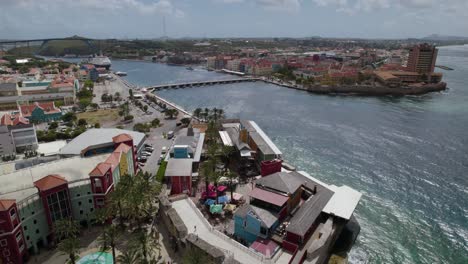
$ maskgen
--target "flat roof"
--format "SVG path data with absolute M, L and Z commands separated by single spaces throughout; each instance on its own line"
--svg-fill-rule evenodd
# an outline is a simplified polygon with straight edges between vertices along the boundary
M 349 220 L 351 217 L 355 209 L 359 202 L 362 195 L 361 193 L 347 186 L 342 186 L 338 187 L 333 185 L 330 186 L 334 193 L 334 194 L 323 210 L 323 212 Z
M 172 158 L 168 160 L 167 168 L 166 169 L 165 176 L 169 177 L 176 176 L 191 176 L 192 174 L 192 166 L 193 160 L 191 159 L 182 159 Z
M 219 131 L 219 134 L 221 138 L 224 145 L 227 146 L 234 146 L 234 145 L 227 131 Z
M 282 155 L 282 153 L 277 147 L 266 134 L 254 121 L 250 121 L 250 123 L 252 126 L 261 137 L 271 150 L 272 152 L 272 154 L 281 155 Z
M 44 156 L 48 156 L 55 155 L 60 153 L 60 149 L 64 147 L 67 143 L 66 140 L 59 140 L 51 142 L 43 143 L 38 144 L 38 147 L 37 152 L 44 155 Z
M 120 134 L 129 134 L 133 139 L 135 145 L 139 146 L 143 142 L 145 138 L 145 134 L 139 132 L 120 129 L 112 128 L 98 128 L 100 129 L 93 128 L 95 129 L 90 129 L 75 138 L 60 150 L 60 155 L 80 155 L 83 150 L 90 147 L 104 145 L 113 143 L 112 138 Z
M 11 173 L 0 176 L 0 199 L 16 199 L 18 202 L 38 192 L 34 186 L 34 182 L 47 176 L 53 174 L 59 175 L 65 178 L 69 183 L 75 181 L 89 179 L 88 174 L 94 169 L 97 164 L 106 160 L 109 154 L 105 154 L 86 158 L 79 156 L 65 159 L 61 159 L 18 170 Z

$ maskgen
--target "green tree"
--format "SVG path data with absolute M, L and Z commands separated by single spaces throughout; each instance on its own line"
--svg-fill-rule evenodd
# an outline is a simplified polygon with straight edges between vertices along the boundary
M 160 124 L 160 120 L 158 118 L 154 118 L 156 119 L 153 119 L 151 123 L 153 127 L 158 127 Z
M 78 120 L 78 126 L 86 126 L 87 125 L 87 121 L 85 119 L 81 118 Z
M 237 176 L 237 174 L 230 170 L 225 174 L 228 179 L 229 177 L 230 185 L 230 189 L 231 195 L 230 200 L 233 201 L 233 195 L 234 191 L 233 178 L 234 180 Z
M 116 244 L 120 236 L 119 230 L 114 226 L 110 225 L 111 226 L 107 227 L 99 238 L 99 242 L 101 246 L 101 251 L 106 251 L 110 249 L 112 251 L 113 263 L 116 263 Z
M 209 259 L 205 252 L 196 247 L 192 246 L 191 246 L 189 250 L 187 251 L 183 257 L 183 261 L 182 259 L 183 264 L 208 264 L 212 263 Z
M 74 237 L 70 237 L 61 241 L 58 245 L 58 250 L 63 253 L 63 254 L 68 255 L 68 259 L 67 263 L 75 264 L 78 257 L 79 243 L 78 239 Z
M 144 112 L 147 112 L 148 110 L 148 105 L 144 105 L 143 108 Z
M 91 80 L 86 80 L 84 83 L 83 87 L 85 88 L 89 88 L 93 89 L 94 87 L 94 82 Z
M 141 259 L 141 256 L 138 250 L 134 248 L 129 248 L 131 249 L 125 250 L 122 253 L 122 254 L 117 257 L 118 263 L 125 264 L 132 264 L 139 263 Z
M 175 118 L 178 114 L 178 111 L 175 109 L 169 109 L 165 111 L 165 116 L 170 119 L 174 119 L 174 116 Z
M 73 112 L 69 112 L 67 113 L 62 116 L 62 120 L 65 122 L 73 122 L 77 120 L 77 117 L 75 113 Z
M 181 119 L 181 122 L 184 126 L 188 126 L 190 123 L 191 119 L 186 117 Z
M 133 94 L 133 90 L 131 89 L 129 89 L 129 96 L 132 101 L 134 99 Z
M 53 122 L 49 125 L 49 129 L 54 130 L 58 128 L 58 123 L 54 121 L 55 122 Z
M 193 113 L 194 116 L 198 118 L 200 118 L 202 110 L 201 108 L 196 108 Z
M 101 128 L 101 126 L 99 122 L 96 122 L 94 125 L 95 128 Z
M 60 240 L 68 238 L 75 238 L 78 236 L 79 232 L 79 227 L 78 223 L 70 218 L 63 218 L 65 219 L 56 220 L 54 224 L 54 233 L 57 240 L 57 241 Z

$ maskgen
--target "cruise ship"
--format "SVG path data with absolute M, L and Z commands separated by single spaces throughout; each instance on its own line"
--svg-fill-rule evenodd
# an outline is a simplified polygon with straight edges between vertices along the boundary
M 90 57 L 83 60 L 82 62 L 85 63 L 92 64 L 97 67 L 103 67 L 107 69 L 108 71 L 111 66 L 111 61 L 107 56 L 99 55 L 100 56 L 95 55 L 95 56 Z

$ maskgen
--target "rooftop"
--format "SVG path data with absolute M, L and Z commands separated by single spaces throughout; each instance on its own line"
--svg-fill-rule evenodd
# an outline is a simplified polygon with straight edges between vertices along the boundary
M 274 205 L 281 207 L 288 201 L 289 197 L 287 196 L 264 190 L 260 188 L 254 188 L 249 194 L 250 197 L 267 202 Z
M 54 175 L 56 174 L 52 175 L 49 175 L 38 180 L 34 182 L 34 186 L 38 188 L 41 191 L 45 191 L 62 185 L 67 184 L 67 180 L 59 175 Z
M 278 173 L 271 174 L 256 180 L 255 184 L 259 187 L 279 191 L 286 194 L 289 193 L 294 193 L 303 183 L 304 185 L 304 180 L 300 177 L 296 177 L 288 173 L 284 172 L 276 172 Z
M 191 159 L 181 159 L 171 158 L 173 159 L 169 159 L 166 170 L 165 175 L 166 177 L 177 176 L 191 176 L 192 174 L 192 166 L 193 160 Z
M 105 154 L 87 158 L 77 157 L 62 159 L 38 165 L 15 171 L 11 173 L 0 176 L 0 199 L 16 199 L 18 202 L 38 192 L 33 183 L 51 174 L 59 175 L 64 178 L 69 182 L 87 179 L 89 179 L 88 173 L 89 174 L 99 162 L 103 162 L 110 154 Z
M 133 143 L 136 145 L 140 145 L 140 143 L 145 139 L 145 134 L 138 132 L 119 129 L 113 128 L 102 128 L 98 129 L 92 129 L 88 130 L 77 137 L 71 141 L 64 147 L 60 151 L 60 155 L 78 155 L 82 154 L 82 151 L 88 148 L 95 146 L 101 146 L 113 144 L 113 138 L 121 134 L 128 134 L 134 139 Z

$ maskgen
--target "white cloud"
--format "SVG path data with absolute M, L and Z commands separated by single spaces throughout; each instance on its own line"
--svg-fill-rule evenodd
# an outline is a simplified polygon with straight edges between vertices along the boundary
M 86 10 L 93 10 L 111 12 L 125 11 L 126 12 L 136 12 L 143 15 L 156 14 L 160 14 L 173 15 L 180 18 L 183 11 L 175 7 L 171 0 L 156 0 L 148 2 L 140 0 L 64 0 L 0 0 L 0 8 L 18 8 L 28 10 L 35 9 L 46 10 L 52 8 L 75 8 L 74 11 L 79 10 L 84 12 Z
M 297 11 L 300 9 L 302 0 L 215 0 L 215 2 L 226 3 L 228 4 L 245 3 L 249 2 L 268 10 L 285 11 Z

